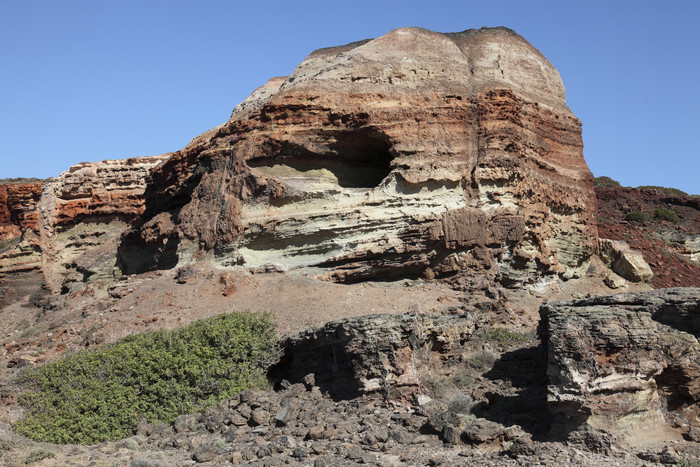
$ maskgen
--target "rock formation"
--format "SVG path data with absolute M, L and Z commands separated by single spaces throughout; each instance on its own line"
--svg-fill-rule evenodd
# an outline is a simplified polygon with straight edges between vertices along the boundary
M 600 239 L 599 243 L 601 260 L 613 271 L 621 277 L 632 282 L 649 282 L 653 277 L 653 273 L 651 269 L 644 259 L 642 253 L 638 251 L 632 250 L 626 242 L 604 239 Z
M 27 294 L 36 289 L 37 284 L 41 283 L 41 255 L 39 241 L 39 212 L 37 205 L 41 195 L 42 182 L 0 184 L 0 306 Z
M 697 339 L 700 334 L 700 288 L 676 288 L 639 293 L 621 294 L 574 301 L 545 303 L 541 309 L 542 318 L 541 331 L 548 345 L 549 363 L 549 377 L 548 398 L 551 411 L 559 416 L 558 423 L 570 431 L 583 425 L 623 432 L 628 435 L 645 430 L 659 431 L 668 426 L 678 429 L 693 439 L 700 440 L 698 417 L 700 413 L 700 346 Z
M 467 313 L 461 315 L 443 315 L 431 316 L 422 314 L 376 315 L 333 321 L 319 328 L 311 329 L 288 338 L 282 344 L 285 356 L 278 366 L 277 372 L 293 381 L 301 381 L 306 374 L 315 373 L 317 383 L 323 390 L 335 396 L 354 397 L 359 395 L 377 393 L 388 399 L 415 402 L 418 396 L 426 391 L 422 382 L 428 373 L 448 362 L 455 364 L 459 363 L 465 350 L 464 343 L 470 340 L 476 329 L 475 314 Z
M 168 154 L 160 156 L 77 164 L 56 178 L 41 182 L 0 185 L 0 239 L 5 243 L 0 255 L 0 288 L 6 301 L 36 291 L 44 282 L 51 291 L 68 291 L 84 288 L 86 283 L 114 280 L 117 252 L 122 232 L 144 211 L 143 195 L 150 170 L 168 158 Z
M 378 278 L 421 276 L 447 278 L 466 287 L 487 277 L 514 286 L 557 274 L 569 279 L 584 272 L 597 243 L 591 175 L 582 157 L 581 124 L 566 106 L 563 84 L 556 70 L 540 53 L 517 34 L 504 28 L 473 30 L 444 35 L 419 28 L 403 28 L 376 39 L 312 52 L 287 78 L 274 78 L 236 107 L 229 121 L 199 136 L 155 171 L 146 191 L 147 203 L 142 225 L 128 234 L 119 252 L 125 273 L 184 264 L 194 258 L 210 258 L 221 266 L 286 269 L 304 266 L 319 268 L 322 277 L 349 282 Z

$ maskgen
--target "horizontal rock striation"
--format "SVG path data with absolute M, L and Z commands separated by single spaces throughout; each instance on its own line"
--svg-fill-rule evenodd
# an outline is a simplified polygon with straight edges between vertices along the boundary
M 42 182 L 30 182 L 26 183 L 18 183 L 0 184 L 0 307 L 32 292 L 40 285 L 42 280 L 40 243 L 38 234 L 39 230 L 39 211 L 37 207 L 41 195 L 42 187 Z
M 1 294 L 6 304 L 37 290 L 44 282 L 50 290 L 67 292 L 84 288 L 86 283 L 113 280 L 116 269 L 117 250 L 122 232 L 144 211 L 144 193 L 150 171 L 170 156 L 166 155 L 76 164 L 56 178 L 41 182 L 0 185 L 0 281 Z M 30 280 L 24 273 L 31 273 Z
M 320 267 L 322 276 L 337 281 L 416 276 L 447 278 L 458 284 L 476 277 L 494 278 L 509 286 L 535 281 L 546 275 L 576 276 L 585 270 L 596 243 L 592 177 L 582 157 L 581 124 L 566 106 L 564 88 L 556 70 L 538 51 L 511 30 L 499 28 L 441 34 L 417 28 L 403 28 L 376 39 L 312 52 L 287 78 L 274 78 L 236 107 L 229 121 L 199 136 L 156 170 L 146 190 L 147 205 L 140 228 L 132 230 L 121 245 L 120 256 L 126 273 L 170 266 L 207 255 L 221 266 L 293 268 Z
M 700 394 L 700 346 L 697 339 L 700 334 L 700 288 L 676 288 L 649 292 L 621 294 L 574 301 L 545 303 L 540 310 L 542 317 L 541 331 L 548 345 L 549 361 L 548 401 L 551 411 L 559 416 L 559 424 L 572 429 L 586 424 L 597 428 L 614 428 L 628 434 L 647 429 L 661 430 L 663 426 L 676 428 L 688 436 L 697 436 Z
M 117 249 L 122 233 L 144 210 L 144 192 L 150 171 L 168 158 L 169 154 L 151 157 L 138 157 L 121 160 L 109 160 L 77 164 L 44 186 L 41 202 L 41 233 L 44 268 L 47 281 L 53 290 L 61 289 L 65 292 L 84 287 L 85 283 L 98 281 L 107 282 L 112 281 L 116 272 Z

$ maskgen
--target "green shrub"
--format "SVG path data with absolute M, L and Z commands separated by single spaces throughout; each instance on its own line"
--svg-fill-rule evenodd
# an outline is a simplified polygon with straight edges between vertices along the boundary
M 593 183 L 595 187 L 619 187 L 621 186 L 619 182 L 609 177 L 605 176 L 601 176 L 599 177 L 595 177 Z
M 500 345 L 505 346 L 525 342 L 528 340 L 528 336 L 526 334 L 515 332 L 505 328 L 495 328 L 489 330 L 486 335 L 486 339 L 498 342 Z
M 630 222 L 644 222 L 648 220 L 647 216 L 643 212 L 637 211 L 631 211 L 626 214 L 625 219 Z
M 669 209 L 661 207 L 654 210 L 654 219 L 665 220 L 674 223 L 678 223 L 680 219 L 678 215 L 673 211 Z
M 25 409 L 25 418 L 15 425 L 16 431 L 35 440 L 59 443 L 93 443 L 105 440 L 121 439 L 133 434 L 142 416 L 152 423 L 159 421 L 171 424 L 179 414 L 196 412 L 212 406 L 244 389 L 267 387 L 266 368 L 279 357 L 274 328 L 269 315 L 257 315 L 250 313 L 232 313 L 198 321 L 180 329 L 158 331 L 127 337 L 113 344 L 93 350 L 80 352 L 57 361 L 23 371 L 18 378 L 19 383 L 29 390 L 20 400 Z
M 32 451 L 24 460 L 24 464 L 27 465 L 49 458 L 55 457 L 54 453 L 43 448 L 39 448 Z

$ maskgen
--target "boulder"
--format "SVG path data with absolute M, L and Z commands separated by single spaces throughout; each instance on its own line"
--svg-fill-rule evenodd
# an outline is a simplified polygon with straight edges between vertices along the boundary
M 638 251 L 632 250 L 626 242 L 606 239 L 600 239 L 599 242 L 601 260 L 617 274 L 628 281 L 635 282 L 650 282 L 653 277 L 653 272 L 648 264 L 644 259 L 642 253 Z
M 540 332 L 548 347 L 549 368 L 548 403 L 562 432 L 578 430 L 586 426 L 613 429 L 624 425 L 626 433 L 661 427 L 671 428 L 668 421 L 687 435 L 690 429 L 698 426 L 700 391 L 700 345 L 697 338 L 700 334 L 700 288 L 676 288 L 637 293 L 629 293 L 563 302 L 546 302 L 540 309 L 542 319 Z

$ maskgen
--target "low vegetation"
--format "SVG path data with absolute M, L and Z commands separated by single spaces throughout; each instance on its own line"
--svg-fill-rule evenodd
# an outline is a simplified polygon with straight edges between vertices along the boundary
M 605 176 L 601 176 L 599 177 L 595 177 L 593 183 L 595 187 L 620 187 L 621 185 L 619 182 L 609 177 Z
M 57 361 L 23 371 L 18 377 L 19 383 L 29 390 L 20 400 L 25 409 L 25 418 L 15 425 L 16 431 L 32 439 L 56 443 L 77 443 L 88 444 L 106 440 L 121 439 L 133 434 L 141 418 L 154 422 L 172 423 L 178 415 L 200 411 L 213 406 L 242 390 L 267 387 L 266 370 L 278 357 L 277 341 L 270 316 L 247 313 L 233 313 L 201 320 L 176 330 L 164 330 L 127 337 L 113 344 L 94 350 L 77 353 Z
M 529 338 L 527 334 L 522 333 L 510 330 L 506 328 L 494 328 L 487 331 L 486 338 L 489 340 L 497 342 L 500 346 L 506 347 L 520 343 L 526 342 Z
M 659 220 L 663 220 L 674 223 L 678 223 L 680 220 L 679 216 L 675 212 L 667 208 L 661 207 L 654 210 L 654 218 Z
M 44 181 L 42 180 L 44 179 L 34 178 L 30 178 L 19 177 L 15 178 L 0 178 L 0 185 L 19 184 L 38 182 Z
M 631 211 L 626 214 L 625 219 L 626 221 L 639 223 L 646 222 L 648 219 L 647 215 L 640 211 Z
M 43 448 L 39 448 L 32 451 L 24 460 L 24 465 L 29 465 L 46 459 L 55 457 L 54 453 Z

